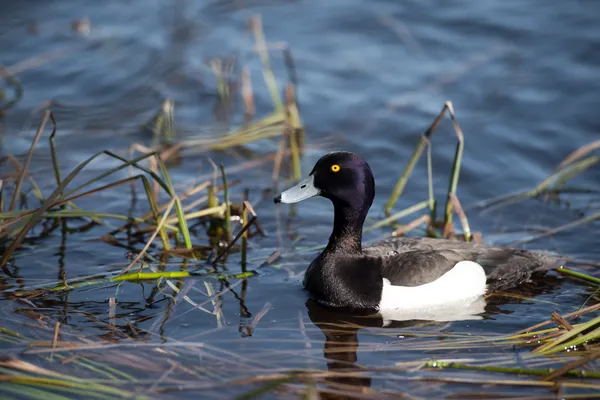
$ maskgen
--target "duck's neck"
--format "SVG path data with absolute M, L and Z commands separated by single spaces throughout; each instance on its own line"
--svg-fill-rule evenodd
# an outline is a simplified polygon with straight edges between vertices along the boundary
M 368 207 L 355 207 L 345 204 L 334 204 L 334 224 L 333 231 L 330 237 L 326 250 L 333 251 L 342 251 L 350 253 L 360 253 L 362 250 L 362 231 L 364 222 L 368 211 Z

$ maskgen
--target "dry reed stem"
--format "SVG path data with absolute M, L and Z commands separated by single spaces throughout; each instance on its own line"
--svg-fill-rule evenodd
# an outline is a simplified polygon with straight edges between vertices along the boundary
M 15 184 L 23 172 L 24 173 L 24 177 L 28 179 L 32 186 L 32 190 L 35 196 L 38 200 L 43 201 L 44 199 L 43 195 L 36 182 L 27 171 L 25 173 L 22 165 L 15 157 L 11 155 L 5 156 L 6 160 L 10 162 L 15 170 L 15 172 L 6 174 L 3 177 L 6 179 L 11 178 L 15 180 Z
M 248 233 L 247 229 L 242 235 L 241 258 L 242 268 L 242 272 L 246 272 L 247 255 Z M 244 190 L 242 210 L 242 222 L 245 223 L 247 222 L 248 214 L 248 209 L 247 204 L 249 204 L 247 200 L 248 198 L 248 189 Z
M 274 186 L 278 186 L 277 185 L 279 178 L 283 157 L 285 150 L 285 135 L 279 140 L 278 150 L 274 158 L 274 163 L 272 177 L 273 182 Z
M 574 151 L 570 154 L 560 163 L 558 165 L 556 169 L 561 169 L 576 161 L 585 156 L 596 149 L 600 149 L 600 140 L 597 140 Z
M 46 110 L 43 118 L 32 141 L 29 151 L 28 151 L 24 165 L 16 181 L 13 196 L 9 207 L 9 211 L 13 211 L 15 209 L 17 200 L 21 191 L 23 180 L 31 162 L 34 150 L 45 128 L 47 123 L 50 118 L 50 111 Z
M 144 247 L 138 254 L 124 270 L 120 273 L 121 275 L 127 273 L 143 256 L 147 251 L 150 246 L 156 237 L 161 231 L 166 222 L 169 215 L 175 203 L 175 199 L 172 199 L 168 205 L 166 209 L 155 230 L 147 242 Z
M 471 240 L 471 233 L 468 220 L 466 215 L 464 212 L 460 202 L 458 198 L 455 194 L 451 193 L 450 192 L 449 196 L 452 203 L 454 207 L 456 213 L 459 217 L 463 229 L 465 241 L 470 242 Z
M 574 228 L 581 225 L 600 219 L 600 212 L 599 212 L 592 215 L 582 218 L 576 220 L 562 225 L 548 230 L 547 231 L 531 237 L 519 240 L 509 243 L 509 246 L 513 247 L 517 246 L 537 240 L 545 237 L 552 236 L 563 231 Z
M 552 315 L 552 320 L 556 321 L 558 325 L 563 327 L 564 329 L 568 330 L 572 330 L 573 328 L 574 327 L 559 314 L 557 312 L 553 312 Z
M 108 329 L 111 330 L 115 330 L 116 310 L 116 300 L 114 297 L 110 297 L 109 300 L 109 318 Z
M 130 146 L 129 152 L 129 156 L 131 160 L 134 156 L 134 152 L 136 151 L 143 154 L 152 154 L 155 150 L 140 144 L 135 143 Z M 152 191 L 155 203 L 159 203 L 159 197 L 160 187 L 157 181 L 152 180 Z M 158 175 L 158 164 L 155 158 L 149 156 L 148 161 L 148 169 L 154 173 Z M 132 164 L 129 168 L 130 176 L 134 176 L 134 168 L 135 168 Z M 132 181 L 132 190 L 134 187 Z M 162 157 L 161 152 L 159 156 Z M 167 160 L 164 157 L 163 160 Z
M 45 53 L 39 54 L 18 62 L 4 69 L 11 74 L 16 75 L 22 72 L 32 68 L 38 67 L 46 63 L 60 58 L 66 55 L 76 49 L 84 49 L 80 44 L 56 50 L 49 51 Z
M 52 345 L 52 349 L 55 349 L 57 345 L 58 339 L 59 331 L 61 324 L 58 320 L 55 325 L 54 333 L 53 338 Z
M 422 216 L 403 226 L 393 231 L 389 236 L 391 237 L 395 237 L 400 236 L 405 234 L 411 230 L 423 224 L 428 224 L 432 221 L 429 215 L 422 215 Z
M 245 223 L 241 230 L 238 233 L 228 244 L 222 252 L 217 256 L 213 262 L 213 266 L 214 265 L 219 261 L 226 255 L 227 255 L 229 251 L 237 241 L 249 227 L 253 224 L 257 217 L 254 214 L 247 223 Z
M 242 92 L 242 96 L 244 107 L 244 114 L 246 123 L 250 122 L 256 113 L 256 109 L 254 100 L 254 96 L 249 67 L 244 67 L 241 74 Z
M 272 98 L 274 108 L 276 113 L 281 113 L 284 108 L 280 98 L 275 77 L 273 74 L 268 53 L 268 47 L 264 35 L 262 23 L 262 19 L 260 15 L 255 15 L 249 20 L 249 25 L 254 37 L 258 54 L 261 61 L 264 80 Z
M 448 230 L 446 226 L 452 222 L 452 204 L 449 197 L 450 194 L 456 194 L 461 163 L 464 145 L 464 136 L 455 116 L 453 107 L 451 101 L 446 101 L 440 112 L 421 137 L 416 148 L 407 163 L 405 168 L 393 189 L 388 201 L 385 206 L 385 211 L 389 216 L 392 208 L 402 193 L 410 175 L 423 152 L 430 142 L 430 137 L 437 128 L 445 115 L 448 114 L 451 120 L 456 135 L 458 140 L 453 163 L 452 168 L 451 178 L 449 183 L 448 196 L 445 209 L 444 220 L 445 229 Z
M 567 364 L 553 372 L 541 378 L 542 381 L 554 381 L 558 378 L 562 376 L 575 368 L 586 364 L 600 357 L 600 351 L 596 351 L 586 356 L 581 357 Z
M 223 185 L 224 198 L 225 210 L 225 224 L 226 240 L 229 241 L 231 240 L 231 205 L 229 199 L 228 187 L 226 174 L 224 164 L 220 162 L 220 168 Z

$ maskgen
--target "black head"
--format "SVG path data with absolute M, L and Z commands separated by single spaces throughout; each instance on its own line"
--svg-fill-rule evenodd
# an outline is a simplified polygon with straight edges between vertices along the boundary
M 297 185 L 285 191 L 275 198 L 275 202 L 294 203 L 318 195 L 330 199 L 336 207 L 349 207 L 366 214 L 373 201 L 375 193 L 375 186 L 373 174 L 367 162 L 361 157 L 353 153 L 340 151 L 329 153 L 320 158 L 315 165 L 308 178 L 302 181 Z

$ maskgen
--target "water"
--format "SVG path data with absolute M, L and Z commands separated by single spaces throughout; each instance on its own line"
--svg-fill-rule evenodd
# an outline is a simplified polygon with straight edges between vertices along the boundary
M 377 180 L 377 195 L 368 221 L 383 217 L 383 207 L 420 134 L 427 128 L 446 100 L 451 100 L 465 136 L 465 152 L 458 195 L 464 205 L 535 186 L 571 151 L 599 138 L 598 95 L 600 91 L 597 17 L 600 5 L 592 1 L 548 5 L 541 1 L 448 2 L 442 5 L 432 1 L 207 1 L 202 2 L 133 0 L 77 3 L 62 1 L 5 3 L 0 21 L 0 45 L 3 65 L 16 72 L 24 87 L 24 98 L 3 119 L 2 154 L 26 154 L 41 115 L 31 112 L 51 98 L 60 104 L 53 107 L 59 128 L 57 144 L 64 174 L 93 153 L 108 148 L 124 155 L 131 142 L 152 143 L 140 129 L 167 96 L 175 100 L 178 135 L 187 139 L 222 130 L 227 123 L 216 117 L 217 83 L 207 61 L 215 57 L 234 57 L 237 65 L 250 68 L 259 116 L 272 110 L 247 24 L 250 17 L 261 14 L 266 38 L 276 48 L 285 42 L 291 50 L 297 71 L 297 93 L 310 146 L 332 135 L 326 146 L 309 151 L 301 161 L 305 174 L 325 151 L 340 149 L 358 152 L 369 161 Z M 332 208 L 323 198 L 299 204 L 295 218 L 288 218 L 286 206 L 276 208 L 262 190 L 271 187 L 272 162 L 231 174 L 244 182 L 231 191 L 236 202 L 246 186 L 267 236 L 251 239 L 251 266 L 256 267 L 277 249 L 284 254 L 275 267 L 263 268 L 260 274 L 223 295 L 221 320 L 182 301 L 174 307 L 153 283 L 96 286 L 32 301 L 42 319 L 31 313 L 31 306 L 7 299 L 2 302 L 2 325 L 48 341 L 57 320 L 62 322 L 63 341 L 83 336 L 95 341 L 101 338 L 124 345 L 114 350 L 121 357 L 149 357 L 157 365 L 140 376 L 153 382 L 175 363 L 192 370 L 202 378 L 179 371 L 185 381 L 217 382 L 285 368 L 339 369 L 353 362 L 372 367 L 389 367 L 396 363 L 440 358 L 499 355 L 490 350 L 411 350 L 415 343 L 432 344 L 435 340 L 408 335 L 426 332 L 433 337 L 455 331 L 473 336 L 511 333 L 547 319 L 553 310 L 563 314 L 577 309 L 592 291 L 568 281 L 557 289 L 555 279 L 540 282 L 525 295 L 537 295 L 534 300 L 507 299 L 489 308 L 484 320 L 419 325 L 404 323 L 382 329 L 376 327 L 325 334 L 315 323 L 350 319 L 311 305 L 299 282 L 315 251 L 295 252 L 291 235 L 301 235 L 300 247 L 323 245 L 331 230 Z M 117 221 L 111 226 L 79 230 L 76 222 L 28 245 L 17 254 L 12 267 L 20 279 L 2 279 L 1 286 L 11 289 L 56 281 L 64 270 L 68 279 L 123 269 L 128 249 L 110 246 L 95 239 L 121 225 Z M 598 210 L 597 195 L 574 194 L 552 203 L 532 200 L 488 213 L 467 209 L 472 229 L 481 232 L 486 243 L 504 244 L 530 236 L 532 230 L 553 228 Z M 547 249 L 575 258 L 600 259 L 596 240 L 600 227 L 598 221 L 522 246 Z M 430 384 L 393 380 L 433 376 L 435 372 L 408 372 L 392 378 L 356 378 L 345 383 L 432 397 L 474 390 L 468 384 Z M 248 159 L 240 152 L 188 154 L 170 172 L 175 183 L 187 188 L 193 180 L 212 175 L 208 157 L 232 167 Z M 456 139 L 450 123 L 445 120 L 433 135 L 434 181 L 438 198 L 445 191 Z M 118 213 L 130 207 L 130 197 L 117 190 L 77 202 L 84 209 Z M 398 210 L 427 198 L 426 163 L 420 162 L 397 206 Z M 54 188 L 45 138 L 30 169 L 46 194 Z M 220 290 L 217 280 L 198 278 L 187 294 L 194 302 L 205 302 L 207 281 Z M 288 79 L 282 52 L 271 50 L 272 65 L 281 86 Z M 226 397 L 249 389 L 241 384 L 228 389 L 203 387 L 204 397 Z M 131 348 L 135 332 L 149 342 L 173 345 L 161 351 Z M 600 169 L 593 167 L 572 184 L 597 189 Z M 278 148 L 276 138 L 248 146 L 257 155 L 271 154 Z M 92 21 L 89 36 L 72 33 L 71 22 L 84 16 Z M 109 297 L 117 298 L 116 312 L 119 335 L 109 327 Z M 87 177 L 116 165 L 105 158 L 90 165 Z M 204 349 L 190 352 L 177 347 L 180 341 L 203 343 Z M 240 123 L 241 103 L 235 102 L 229 123 Z M 64 364 L 64 370 L 82 377 L 89 372 Z M 239 271 L 239 257 L 233 256 L 227 265 L 231 272 Z M 366 241 L 382 237 L 387 230 L 369 231 Z M 462 371 L 443 375 L 468 379 L 474 374 Z M 323 354 L 323 350 L 337 347 L 350 342 L 342 351 Z M 194 242 L 203 244 L 206 240 L 201 228 Z M 49 366 L 33 355 L 27 360 Z M 178 395 L 196 397 L 192 390 Z M 27 31 L 35 20 L 35 33 Z M 30 58 L 33 65 L 18 64 Z M 532 394 L 548 392 L 530 388 Z

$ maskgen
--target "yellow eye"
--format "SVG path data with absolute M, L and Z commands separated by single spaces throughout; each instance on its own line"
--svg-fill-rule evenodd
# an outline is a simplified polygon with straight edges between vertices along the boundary
M 340 171 L 340 166 L 336 164 L 335 164 L 331 166 L 331 170 L 332 172 L 336 172 Z

